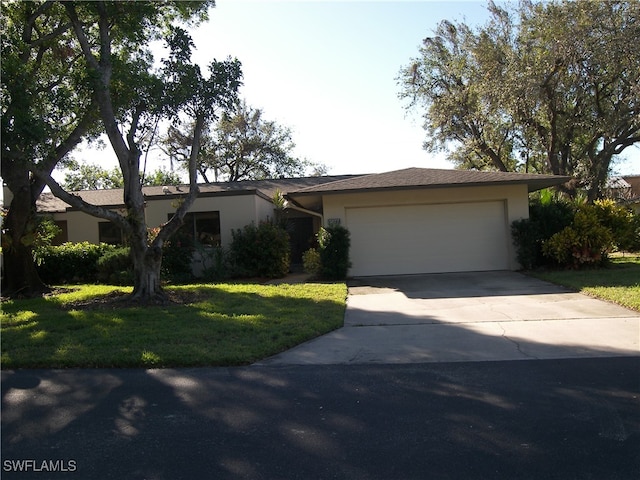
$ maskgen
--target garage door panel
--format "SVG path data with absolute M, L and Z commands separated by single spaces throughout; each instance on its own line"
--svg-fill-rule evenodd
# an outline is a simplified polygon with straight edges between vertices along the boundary
M 507 236 L 504 202 L 489 202 L 429 205 L 394 206 L 351 208 L 346 209 L 346 222 L 352 238 L 351 258 L 353 263 L 351 275 L 374 275 L 508 269 Z

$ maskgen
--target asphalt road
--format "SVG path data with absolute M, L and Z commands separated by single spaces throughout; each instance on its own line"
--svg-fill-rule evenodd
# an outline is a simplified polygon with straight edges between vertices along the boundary
M 2 479 L 10 479 L 318 479 L 640 479 L 640 357 L 395 365 L 262 366 L 230 369 L 2 371 Z

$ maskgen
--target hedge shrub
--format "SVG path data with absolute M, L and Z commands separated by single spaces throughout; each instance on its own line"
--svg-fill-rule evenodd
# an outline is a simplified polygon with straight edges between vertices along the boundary
M 566 202 L 546 197 L 535 199 L 530 204 L 528 219 L 517 220 L 512 223 L 511 230 L 518 260 L 521 266 L 526 269 L 533 269 L 545 266 L 550 266 L 556 263 L 554 259 L 543 254 L 543 244 L 555 234 L 571 224 L 574 214 L 573 206 Z
M 98 259 L 106 253 L 115 251 L 117 247 L 103 243 L 98 245 L 87 242 L 75 243 L 68 242 L 58 246 L 51 246 L 38 249 L 35 253 L 35 262 L 41 279 L 48 284 L 81 283 L 93 283 L 98 281 Z
M 133 285 L 133 268 L 129 247 L 119 247 L 111 251 L 106 252 L 97 260 L 97 278 L 99 282 L 115 285 Z
M 321 266 L 320 273 L 322 277 L 331 280 L 342 280 L 346 278 L 348 270 L 351 265 L 349 257 L 350 241 L 350 233 L 346 228 L 338 225 L 321 228 L 318 234 L 318 240 Z
M 242 229 L 232 231 L 232 241 L 229 252 L 237 275 L 244 276 L 253 276 L 271 278 L 277 278 L 285 276 L 289 272 L 290 264 L 290 251 L 289 236 L 286 230 L 270 221 L 265 221 L 258 225 L 252 224 L 246 226 Z
M 194 278 L 192 269 L 193 247 L 183 245 L 177 240 L 172 238 L 169 242 L 166 242 L 163 248 L 163 255 L 161 269 L 161 274 L 163 278 L 178 283 L 191 281 Z
M 230 277 L 232 270 L 227 250 L 221 247 L 203 247 L 196 249 L 196 251 L 202 263 L 202 269 L 201 278 L 206 281 L 213 282 L 221 281 Z

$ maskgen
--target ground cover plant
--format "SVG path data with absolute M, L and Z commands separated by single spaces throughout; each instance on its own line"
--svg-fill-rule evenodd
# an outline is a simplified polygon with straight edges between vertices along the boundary
M 75 286 L 44 298 L 9 300 L 3 301 L 1 317 L 2 368 L 139 367 L 216 366 L 245 365 L 274 354 L 342 326 L 347 292 L 345 283 L 292 285 L 228 284 L 172 286 L 166 289 L 172 304 L 140 307 L 126 298 L 132 288 L 100 285 Z
M 580 292 L 613 302 L 640 311 L 640 255 L 617 255 L 612 257 L 607 267 L 578 270 L 556 270 L 536 271 L 531 274 L 539 278 L 574 289 Z

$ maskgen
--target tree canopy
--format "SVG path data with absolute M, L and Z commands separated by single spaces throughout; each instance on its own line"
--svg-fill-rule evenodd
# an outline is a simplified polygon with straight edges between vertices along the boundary
M 442 21 L 437 27 L 435 35 L 424 40 L 419 56 L 400 71 L 401 98 L 407 100 L 410 108 L 424 109 L 425 150 L 448 150 L 453 161 L 461 168 L 540 172 L 573 176 L 576 182 L 563 186 L 568 193 L 575 194 L 578 188 L 584 188 L 591 200 L 598 197 L 606 179 L 614 157 L 640 140 L 640 32 L 640 3 L 632 1 L 582 2 L 541 2 L 521 1 L 516 8 L 505 8 L 489 3 L 490 19 L 485 25 L 474 29 L 463 22 Z
M 121 170 L 117 168 L 107 169 L 97 164 L 84 162 L 79 162 L 75 160 L 68 160 L 65 165 L 66 169 L 65 173 L 64 180 L 61 186 L 68 191 L 107 189 L 122 188 L 124 184 L 124 180 Z M 141 174 L 142 186 L 148 186 L 180 185 L 182 181 L 178 173 L 159 168 L 147 174 Z
M 196 170 L 202 131 L 206 122 L 215 117 L 218 109 L 227 109 L 236 101 L 241 75 L 240 63 L 236 60 L 212 61 L 208 67 L 208 75 L 204 75 L 199 66 L 191 62 L 193 43 L 186 30 L 171 22 L 174 14 L 186 14 L 188 19 L 201 14 L 208 2 L 175 3 L 139 2 L 125 4 L 118 2 L 98 2 L 79 5 L 64 4 L 81 47 L 83 56 L 94 79 L 93 87 L 105 132 L 118 159 L 123 176 L 125 215 L 86 203 L 64 191 L 49 176 L 47 182 L 55 195 L 86 212 L 112 221 L 124 231 L 129 241 L 134 270 L 134 297 L 146 300 L 163 297 L 160 281 L 163 243 L 181 226 L 184 216 L 194 202 L 199 191 L 196 181 Z M 194 119 L 189 156 L 189 189 L 172 218 L 160 228 L 155 238 L 150 240 L 144 214 L 145 203 L 140 172 L 141 145 L 163 118 L 178 118 L 183 114 Z M 151 58 L 144 49 L 130 49 L 125 41 L 122 49 L 111 41 L 121 33 L 132 39 L 162 37 L 170 51 L 156 71 Z M 126 80 L 129 102 L 116 102 L 115 94 L 121 92 L 116 82 Z M 146 31 L 149 24 L 153 27 L 150 32 Z M 122 107 L 119 112 L 116 108 L 119 103 Z
M 321 174 L 326 171 L 326 167 L 293 156 L 294 145 L 291 129 L 280 125 L 274 121 L 266 119 L 262 110 L 247 105 L 246 101 L 238 101 L 232 109 L 224 111 L 216 122 L 209 124 L 203 132 L 202 146 L 198 163 L 198 171 L 205 182 L 216 181 L 230 181 L 303 176 L 311 169 L 311 174 Z M 188 158 L 188 147 L 191 137 L 181 129 L 181 125 L 173 125 L 161 140 L 161 147 L 171 160 L 183 166 Z
M 0 99 L 2 112 L 0 137 L 2 150 L 1 155 L 2 178 L 13 195 L 3 226 L 2 242 L 6 279 L 2 289 L 5 294 L 31 295 L 46 291 L 47 287 L 40 281 L 33 263 L 32 250 L 36 225 L 35 204 L 45 185 L 44 180 L 31 174 L 31 169 L 36 168 L 45 173 L 51 173 L 57 164 L 86 137 L 97 134 L 99 130 L 99 118 L 87 71 L 84 67 L 70 22 L 61 3 L 48 1 L 2 2 L 2 50 Z
M 204 18 L 212 2 L 116 2 L 66 2 L 62 3 L 77 45 L 76 53 L 81 60 L 104 132 L 118 160 L 123 180 L 125 212 L 121 213 L 90 204 L 64 190 L 47 172 L 34 166 L 33 173 L 46 182 L 53 194 L 82 211 L 110 221 L 122 229 L 129 241 L 134 270 L 134 297 L 142 299 L 163 298 L 159 279 L 163 244 L 180 226 L 183 218 L 197 196 L 196 169 L 202 130 L 207 122 L 216 117 L 218 111 L 230 108 L 236 100 L 242 74 L 239 60 L 211 61 L 206 74 L 190 60 L 193 43 L 185 27 Z M 185 117 L 194 118 L 189 155 L 189 189 L 171 220 L 161 226 L 153 239 L 149 237 L 144 212 L 145 201 L 142 192 L 141 159 L 145 147 L 163 120 Z M 150 50 L 152 40 L 162 40 L 168 49 L 167 55 L 157 65 Z

